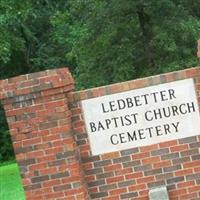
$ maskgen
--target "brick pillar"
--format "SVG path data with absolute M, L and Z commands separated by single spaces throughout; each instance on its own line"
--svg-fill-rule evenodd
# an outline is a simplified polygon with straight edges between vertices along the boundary
M 79 162 L 76 145 L 73 137 L 71 125 L 71 113 L 67 104 L 67 94 L 74 89 L 74 82 L 67 68 L 60 68 L 62 69 L 50 70 L 16 77 L 0 81 L 0 98 L 3 102 L 9 126 L 17 161 L 19 166 L 25 192 L 26 199 L 31 200 L 47 200 L 45 199 L 68 200 L 87 199 L 87 190 L 85 186 L 82 171 Z
M 197 42 L 197 57 L 200 58 L 200 38 Z

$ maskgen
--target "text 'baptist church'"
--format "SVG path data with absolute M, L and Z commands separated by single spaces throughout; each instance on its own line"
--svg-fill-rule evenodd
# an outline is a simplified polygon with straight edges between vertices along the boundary
M 200 132 L 198 124 L 200 122 L 199 113 L 193 79 L 188 79 L 179 81 L 129 91 L 95 98 L 82 101 L 82 104 L 87 131 L 89 136 L 90 143 L 93 155 L 115 151 L 162 142 L 165 141 L 191 136 Z M 196 123 L 191 124 L 194 120 Z

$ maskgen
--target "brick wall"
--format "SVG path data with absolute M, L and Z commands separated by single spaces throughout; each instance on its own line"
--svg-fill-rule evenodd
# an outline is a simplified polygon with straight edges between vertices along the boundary
M 148 195 L 149 189 L 155 187 L 163 185 L 167 186 L 169 194 L 170 200 L 181 200 L 185 199 L 194 200 L 200 199 L 200 155 L 199 151 L 200 143 L 200 136 L 191 137 L 142 147 L 129 149 L 118 152 L 114 152 L 96 156 L 91 155 L 90 147 L 83 119 L 83 115 L 80 101 L 83 100 L 96 97 L 130 90 L 188 78 L 194 78 L 199 102 L 200 102 L 200 68 L 192 68 L 186 70 L 174 72 L 146 78 L 121 83 L 77 92 L 72 92 L 68 95 L 70 103 L 69 106 L 72 112 L 72 121 L 76 143 L 79 148 L 82 166 L 84 170 L 85 178 L 91 199 L 113 200 L 122 199 L 127 199 L 148 200 Z
M 77 199 L 81 200 L 87 197 L 87 190 L 84 182 L 82 170 L 77 153 L 77 147 L 73 137 L 71 126 L 71 113 L 68 107 L 68 101 L 66 97 L 67 93 L 73 90 L 74 86 L 73 79 L 67 69 L 58 69 L 55 70 L 40 72 L 28 75 L 24 75 L 6 80 L 0 81 L 0 96 L 3 101 L 9 126 L 17 161 L 19 166 L 26 197 L 29 200 L 54 199 Z
M 4 105 L 11 134 L 17 161 L 19 165 L 26 197 L 29 200 L 45 199 L 66 200 L 81 200 L 96 199 L 107 200 L 128 199 L 147 200 L 149 189 L 157 186 L 166 185 L 169 193 L 170 200 L 181 200 L 185 199 L 194 200 L 200 199 L 200 155 L 199 151 L 200 143 L 200 135 L 192 137 L 136 148 L 94 156 L 92 156 L 88 139 L 83 119 L 83 115 L 81 105 L 81 100 L 130 90 L 188 78 L 194 78 L 196 90 L 198 97 L 198 101 L 200 104 L 200 68 L 192 68 L 185 70 L 121 83 L 77 92 L 73 91 L 74 87 L 74 83 L 70 73 L 66 68 L 41 72 L 28 75 L 24 75 L 6 80 L 0 81 L 0 97 Z

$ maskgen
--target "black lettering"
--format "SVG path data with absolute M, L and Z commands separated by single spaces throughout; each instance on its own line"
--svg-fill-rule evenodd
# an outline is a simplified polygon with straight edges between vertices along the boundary
M 137 124 L 137 117 L 135 116 L 138 116 L 138 113 L 135 113 L 130 115 L 133 116 L 134 119 L 134 123 Z
M 194 102 L 191 102 L 191 106 L 190 103 L 187 103 L 187 105 L 189 113 L 191 113 L 191 109 L 194 110 L 192 112 L 195 112 L 195 109 Z
M 152 117 L 148 118 L 150 117 L 146 114 L 151 113 L 153 112 L 151 111 L 146 111 L 145 114 L 145 119 L 148 121 L 152 121 L 153 119 L 153 117 Z
M 116 111 L 118 109 L 113 107 L 115 107 L 115 101 L 110 101 L 109 103 L 111 112 L 112 111 Z
M 137 106 L 141 106 L 142 104 L 140 102 L 140 97 L 138 96 L 135 96 L 134 98 L 136 107 Z
M 182 104 L 179 106 L 179 110 L 181 114 L 186 114 L 187 112 L 187 110 L 182 108 L 184 107 L 185 109 L 186 105 L 187 104 Z
M 91 122 L 89 123 L 90 125 L 91 132 L 95 132 L 97 130 L 94 122 Z
M 102 106 L 103 113 L 105 113 L 109 112 L 109 110 L 105 110 L 104 104 L 102 102 L 101 106 Z
M 119 144 L 119 142 L 116 138 L 116 140 L 113 139 L 114 137 L 117 138 L 117 134 L 113 134 L 115 135 L 111 135 L 110 140 L 113 145 L 115 145 Z
M 157 126 L 155 126 L 155 128 L 157 136 L 159 136 L 163 135 L 161 131 L 161 126 L 159 125 Z
M 98 123 L 98 132 L 100 129 L 105 130 L 105 129 L 100 121 Z
M 163 108 L 163 113 L 165 118 L 166 116 L 166 118 L 171 116 L 170 108 L 168 106 L 167 108 Z
M 169 124 L 165 124 L 163 125 L 164 127 L 165 134 L 171 133 L 170 129 L 170 125 Z
M 176 106 L 172 106 L 171 109 L 172 107 L 173 116 L 179 115 L 178 111 L 178 107 Z
M 130 115 L 125 115 L 124 118 L 126 121 L 127 122 L 129 122 L 124 124 L 127 126 L 128 126 L 132 124 L 131 120 L 129 119 Z
M 127 134 L 129 143 L 130 141 L 134 141 L 135 140 L 136 141 L 137 140 L 136 133 L 137 132 L 133 131 L 132 136 L 128 131 Z
M 175 95 L 175 91 L 173 89 L 169 89 L 168 92 L 169 92 L 169 96 L 170 100 L 174 98 L 175 99 L 176 98 Z
M 124 121 L 122 116 L 120 116 L 122 126 L 124 126 Z
M 144 97 L 145 103 L 146 104 L 148 104 L 147 97 L 148 96 L 150 95 L 148 94 L 143 94 L 145 95 L 141 95 L 141 97 Z
M 120 133 L 119 136 L 121 144 L 122 143 L 126 143 L 128 141 L 125 140 L 124 133 Z
M 159 93 L 158 92 L 154 92 L 154 93 L 149 94 L 152 95 L 153 95 L 154 99 L 154 102 L 157 103 L 157 96 L 155 96 Z
M 166 97 L 166 90 L 162 90 L 164 91 L 160 91 L 161 97 L 162 102 L 163 101 L 167 101 L 169 99 L 167 98 Z
M 152 131 L 153 127 L 150 127 L 145 129 L 148 130 L 150 138 L 152 137 Z
M 118 99 L 120 100 L 117 100 L 119 110 L 120 110 L 124 109 L 126 105 L 124 100 L 122 99 Z
M 176 132 L 178 132 L 178 127 L 180 123 L 178 121 L 175 125 L 175 123 L 172 123 L 173 127 L 174 127 Z
M 154 113 L 155 119 L 162 119 L 162 117 L 161 110 L 159 109 L 155 110 L 154 109 Z
M 108 126 L 111 124 L 111 120 L 109 119 L 105 119 L 105 121 L 107 129 L 111 128 Z
M 126 98 L 126 100 L 128 108 L 130 108 L 134 106 L 131 98 Z
M 140 139 L 145 139 L 146 137 L 144 135 L 144 129 L 139 129 L 138 132 Z
M 115 117 L 110 120 L 113 120 L 115 124 L 115 128 L 119 127 L 118 126 L 117 121 L 115 121 L 119 118 L 117 117 Z

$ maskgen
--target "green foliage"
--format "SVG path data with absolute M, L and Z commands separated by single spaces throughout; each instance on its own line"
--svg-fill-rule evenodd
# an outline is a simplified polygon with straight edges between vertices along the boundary
M 0 61 L 4 63 L 7 63 L 11 58 L 12 51 L 20 51 L 24 50 L 24 41 L 20 34 L 19 30 L 22 24 L 27 17 L 27 15 L 29 11 L 30 5 L 29 1 L 24 1 L 20 0 L 16 1 L 10 0 L 1 0 L 0 3 L 0 42 L 1 40 L 0 47 Z
M 53 0 L 0 0 L 0 77 L 1 79 L 22 74 L 63 66 L 68 66 L 76 80 L 78 89 L 93 87 L 136 78 L 185 68 L 197 65 L 196 52 L 196 40 L 200 38 L 200 4 L 194 0 L 102 0 L 61 0 L 57 1 Z M 9 157 L 5 152 L 10 152 L 10 146 L 4 141 L 9 141 L 4 120 L 2 123 L 0 138 L 3 144 L 0 154 L 5 158 Z
M 0 107 L 0 117 L 1 115 L 0 120 L 0 163 L 8 160 L 13 160 L 14 158 L 13 148 L 12 147 L 11 140 L 7 125 L 4 112 L 3 111 L 2 107 Z
M 87 1 L 73 1 L 68 1 L 68 7 L 66 10 L 57 12 L 52 18 L 51 22 L 53 26 L 54 39 L 61 45 L 65 46 L 66 53 L 65 54 L 66 59 L 74 61 L 75 67 L 74 73 L 78 83 L 78 86 L 82 88 L 107 84 L 149 75 L 180 69 L 197 64 L 196 53 L 196 41 L 200 36 L 200 24 L 199 17 L 194 15 L 193 10 L 196 9 L 194 5 L 187 4 L 181 1 L 163 0 L 159 1 L 155 0 L 148 1 L 142 0 L 133 1 L 129 0 L 124 1 L 120 0 L 102 1 L 93 0 Z

